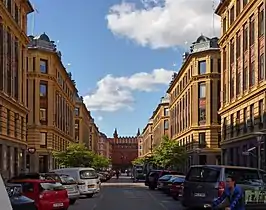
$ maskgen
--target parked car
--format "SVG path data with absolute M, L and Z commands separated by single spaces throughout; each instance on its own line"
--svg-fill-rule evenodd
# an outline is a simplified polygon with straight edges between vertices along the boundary
M 8 184 L 5 186 L 9 197 L 13 210 L 37 210 L 37 208 L 35 205 L 35 201 L 27 197 L 22 195 L 22 185 L 18 184 Z M 2 202 L 1 205 L 2 207 Z
M 226 178 L 230 175 L 236 176 L 237 182 L 235 183 L 243 189 L 245 196 L 244 200 L 246 205 L 246 210 L 266 209 L 266 197 L 260 196 L 265 194 L 265 176 L 266 172 L 253 168 L 233 166 L 213 165 L 196 165 L 191 167 L 186 177 L 184 182 L 182 204 L 184 207 L 191 208 L 200 208 L 204 207 L 206 208 L 211 206 L 214 199 L 218 197 L 223 193 L 226 186 L 225 184 Z
M 52 170 L 52 172 L 63 174 L 66 174 L 72 177 L 76 180 L 77 180 L 79 192 L 80 192 L 80 195 L 84 195 L 90 198 L 94 196 L 93 195 L 99 192 L 100 190 L 100 185 L 101 185 L 99 177 L 96 171 L 92 168 L 89 168 L 77 167 L 75 168 L 64 168 L 60 169 Z
M 177 174 L 175 175 L 179 174 L 179 173 L 175 171 L 163 170 L 151 170 L 151 171 L 147 173 L 145 180 L 145 186 L 147 186 L 150 188 L 148 189 L 154 190 L 157 186 L 158 179 L 163 176 L 169 174 L 174 174 L 172 175 Z
M 164 191 L 164 192 L 168 191 L 166 190 L 169 189 L 168 184 L 170 184 L 172 180 L 172 178 L 173 178 L 178 175 L 168 174 L 166 175 L 165 175 L 159 178 L 157 184 L 157 189 L 160 190 Z
M 15 177 L 11 178 L 11 182 L 15 180 L 28 179 L 32 179 L 49 180 L 53 180 L 60 183 L 64 186 L 68 193 L 69 201 L 70 199 L 70 204 L 74 204 L 79 197 L 80 195 L 78 188 L 77 182 L 70 176 L 65 174 L 49 173 L 22 173 Z
M 182 196 L 182 189 L 185 178 L 185 176 L 176 176 L 178 177 L 174 177 L 171 184 L 169 184 L 169 192 L 172 197 L 176 200 L 179 200 L 179 197 Z
M 67 210 L 69 206 L 69 200 L 67 192 L 65 188 L 61 184 L 51 180 L 52 181 L 44 180 L 25 179 L 23 180 L 15 180 L 11 182 L 23 185 L 22 186 L 22 195 L 23 195 L 35 201 L 35 204 L 38 210 L 53 210 L 58 209 Z

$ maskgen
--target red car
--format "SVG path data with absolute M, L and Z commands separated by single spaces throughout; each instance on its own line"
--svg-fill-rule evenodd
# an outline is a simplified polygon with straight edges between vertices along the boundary
M 67 210 L 69 206 L 69 201 L 67 191 L 60 183 L 56 183 L 55 181 L 41 180 L 35 180 L 27 179 L 23 180 L 15 180 L 10 182 L 20 184 L 22 185 L 22 194 L 27 197 L 30 198 L 35 201 L 35 204 L 38 210 Z
M 173 179 L 175 180 L 172 180 L 172 183 L 170 185 L 170 193 L 172 197 L 176 200 L 178 200 L 181 195 L 182 197 L 182 189 L 185 178 L 185 176 L 180 176 Z

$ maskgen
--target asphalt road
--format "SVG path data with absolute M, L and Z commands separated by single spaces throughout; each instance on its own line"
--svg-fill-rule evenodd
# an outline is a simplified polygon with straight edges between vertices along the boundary
M 132 210 L 182 210 L 181 204 L 170 197 L 158 191 L 151 191 L 146 188 L 143 183 L 132 183 L 132 180 L 127 177 L 123 176 L 119 179 L 112 179 L 107 182 L 102 184 L 102 188 L 100 193 L 96 195 L 92 198 L 82 198 L 77 201 L 74 205 L 69 208 L 69 210 Z

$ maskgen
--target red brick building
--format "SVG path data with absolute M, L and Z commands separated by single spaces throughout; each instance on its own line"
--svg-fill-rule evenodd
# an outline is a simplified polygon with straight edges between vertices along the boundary
M 112 152 L 111 156 L 112 164 L 113 168 L 125 169 L 131 167 L 131 162 L 138 157 L 138 137 L 140 133 L 138 132 L 136 136 L 126 137 L 128 136 L 119 137 L 118 133 L 116 128 L 113 135 L 113 138 L 110 138 L 110 142 L 112 146 Z

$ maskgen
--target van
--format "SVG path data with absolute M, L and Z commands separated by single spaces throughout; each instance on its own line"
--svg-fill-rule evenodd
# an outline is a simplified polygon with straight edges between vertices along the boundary
M 245 202 L 246 209 L 266 209 L 266 197 L 262 198 L 260 194 L 265 192 L 265 172 L 261 170 L 254 168 L 236 166 L 216 165 L 195 165 L 190 167 L 189 171 L 186 176 L 185 180 L 183 184 L 183 191 L 182 206 L 189 208 L 208 208 L 212 206 L 213 200 L 221 196 L 226 186 L 225 183 L 227 176 L 233 176 L 237 178 L 236 184 L 241 187 L 244 193 L 244 197 L 243 202 Z M 259 196 L 250 196 L 248 195 L 253 193 Z M 249 201 L 251 197 L 252 197 L 253 201 Z
M 94 196 L 93 195 L 99 192 L 100 190 L 100 182 L 99 177 L 96 171 L 92 168 L 84 168 L 78 167 L 76 168 L 67 168 L 57 169 L 50 171 L 52 172 L 69 175 L 70 176 L 74 178 L 77 182 L 80 195 L 84 195 L 90 198 Z

